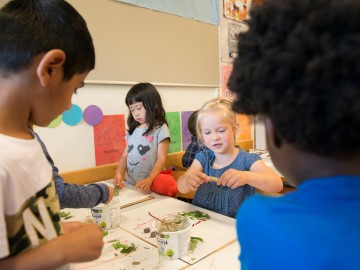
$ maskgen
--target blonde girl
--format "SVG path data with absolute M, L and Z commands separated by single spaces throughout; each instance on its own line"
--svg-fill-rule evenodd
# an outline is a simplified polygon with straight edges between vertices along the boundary
M 253 195 L 257 188 L 266 192 L 277 192 L 281 191 L 283 187 L 281 178 L 270 169 L 265 164 L 258 155 L 247 153 L 235 145 L 235 137 L 238 128 L 237 124 L 236 115 L 231 108 L 231 102 L 225 99 L 217 98 L 205 103 L 199 112 L 197 120 L 197 135 L 200 140 L 210 151 L 203 151 L 198 153 L 189 169 L 178 181 L 177 185 L 180 192 L 185 193 L 192 191 L 196 191 L 193 201 L 193 204 L 231 217 L 235 217 L 237 211 L 242 202 L 247 198 Z

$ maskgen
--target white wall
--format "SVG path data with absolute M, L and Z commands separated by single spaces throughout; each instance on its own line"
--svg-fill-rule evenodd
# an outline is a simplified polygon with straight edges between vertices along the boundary
M 46 145 L 48 150 L 60 172 L 80 169 L 95 166 L 94 140 L 93 135 L 93 127 L 83 121 L 75 126 L 69 126 L 62 122 L 57 128 L 47 128 L 35 127 L 35 130 L 40 136 Z M 72 102 L 80 107 L 84 110 L 88 105 L 98 105 L 102 110 L 104 115 L 121 114 L 125 114 L 126 120 L 128 110 L 125 104 L 125 96 L 131 85 L 86 84 L 86 86 L 78 91 L 78 95 L 74 95 Z M 214 87 L 189 87 L 159 86 L 155 84 L 162 98 L 164 107 L 166 112 L 195 110 L 200 108 L 204 102 L 218 96 L 218 89 Z

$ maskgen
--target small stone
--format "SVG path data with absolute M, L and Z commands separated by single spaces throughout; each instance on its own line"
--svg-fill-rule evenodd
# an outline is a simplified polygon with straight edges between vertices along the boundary
M 150 232 L 150 228 L 145 228 L 144 231 L 144 233 L 149 233 Z
M 157 233 L 155 232 L 157 231 L 153 231 L 152 233 L 151 231 L 150 238 L 155 238 Z

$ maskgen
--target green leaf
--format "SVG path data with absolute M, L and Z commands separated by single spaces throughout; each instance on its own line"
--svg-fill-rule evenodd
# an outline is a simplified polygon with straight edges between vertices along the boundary
M 194 251 L 197 246 L 199 242 L 203 242 L 203 239 L 199 237 L 191 237 L 190 240 L 189 249 L 190 251 Z
M 61 218 L 68 219 L 72 217 L 74 217 L 70 215 L 70 210 L 69 212 L 61 211 L 60 210 L 59 214 Z
M 177 213 L 182 216 L 187 216 L 192 219 L 194 220 L 195 219 L 202 220 L 206 220 L 210 219 L 210 216 L 206 213 L 202 212 L 198 210 L 194 210 L 196 211 L 185 212 Z
M 122 244 L 121 242 L 117 240 L 116 242 L 112 244 L 115 250 L 121 249 L 120 253 L 126 254 L 131 253 L 131 252 L 136 250 L 135 244 L 133 243 L 132 242 L 130 246 L 126 244 Z

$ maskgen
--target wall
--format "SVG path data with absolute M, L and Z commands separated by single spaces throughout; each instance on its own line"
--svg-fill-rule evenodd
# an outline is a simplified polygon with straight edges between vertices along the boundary
M 219 82 L 219 43 L 217 26 L 132 5 L 117 1 L 91 0 L 68 0 L 79 12 L 85 19 L 92 35 L 97 53 L 97 60 L 96 69 L 88 76 L 88 80 L 97 81 L 145 81 L 165 83 L 208 85 L 217 86 Z
M 49 152 L 60 171 L 66 171 L 80 169 L 95 166 L 93 128 L 83 121 L 79 125 L 73 126 L 69 126 L 62 122 L 57 128 L 47 128 L 35 127 L 35 131 L 40 135 L 47 147 Z M 73 103 L 80 106 L 83 109 L 90 105 L 98 105 L 102 110 L 104 115 L 121 114 L 125 114 L 126 119 L 128 111 L 124 101 L 127 92 L 132 85 L 110 85 L 86 84 L 84 88 L 78 90 L 78 94 L 73 96 Z M 217 88 L 199 87 L 187 87 L 161 86 L 155 85 L 162 98 L 164 107 L 167 112 L 178 111 L 196 110 L 206 101 L 217 96 L 218 92 Z

